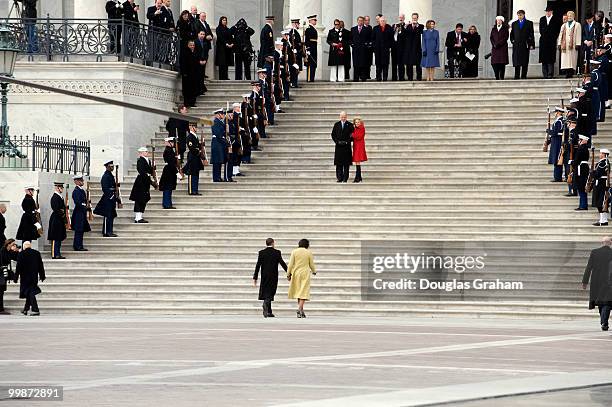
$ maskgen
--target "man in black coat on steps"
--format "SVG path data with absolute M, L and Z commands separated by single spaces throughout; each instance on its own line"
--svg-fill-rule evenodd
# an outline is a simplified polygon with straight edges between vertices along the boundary
M 518 10 L 517 15 L 518 19 L 512 23 L 510 37 L 510 41 L 513 46 L 512 57 L 513 65 L 515 69 L 514 79 L 526 79 L 528 70 L 530 51 L 535 49 L 535 40 L 533 22 L 526 19 L 524 10 Z
M 258 259 L 253 277 L 253 286 L 256 287 L 260 268 L 261 270 L 261 280 L 259 294 L 259 300 L 263 300 L 263 317 L 275 317 L 272 312 L 271 303 L 274 299 L 277 290 L 278 278 L 278 267 L 279 265 L 287 272 L 287 266 L 283 259 L 280 250 L 274 249 L 274 240 L 269 237 L 266 241 L 267 247 L 259 252 Z
M 31 307 L 31 316 L 38 316 L 40 314 L 36 298 L 36 296 L 42 292 L 38 285 L 39 278 L 42 283 L 46 277 L 42 258 L 39 252 L 31 248 L 31 242 L 27 241 L 23 243 L 23 250 L 18 254 L 14 283 L 20 282 L 20 291 L 19 298 L 26 299 L 25 305 L 22 314 L 27 315 Z
M 592 250 L 582 280 L 582 288 L 585 290 L 590 280 L 590 292 L 589 309 L 594 309 L 596 305 L 599 309 L 600 317 L 601 329 L 606 332 L 609 328 L 608 322 L 612 303 L 612 275 L 611 271 L 612 253 L 612 238 L 607 236 L 602 239 L 602 247 Z
M 349 168 L 352 163 L 352 154 L 351 143 L 353 139 L 354 126 L 351 122 L 347 121 L 347 116 L 346 112 L 340 112 L 340 121 L 335 123 L 332 132 L 331 137 L 335 144 L 335 149 L 334 164 L 336 168 L 337 183 L 343 182 L 346 183 L 349 177 Z

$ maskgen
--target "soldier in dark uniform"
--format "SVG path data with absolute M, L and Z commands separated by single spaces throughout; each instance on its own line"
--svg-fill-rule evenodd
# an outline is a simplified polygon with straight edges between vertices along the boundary
M 592 224 L 595 226 L 608 226 L 607 210 L 604 210 L 604 203 L 608 180 L 608 175 L 610 168 L 610 164 L 608 158 L 609 154 L 609 150 L 604 148 L 605 149 L 600 149 L 599 161 L 592 170 L 591 176 L 594 181 L 592 199 L 592 206 L 597 208 L 599 213 L 599 221 Z
M 229 124 L 230 132 L 230 138 L 232 149 L 232 176 L 244 176 L 240 171 L 240 165 L 242 161 L 242 156 L 244 152 L 243 142 L 244 144 L 244 135 L 246 131 L 245 124 L 245 118 L 242 114 L 242 103 L 233 103 L 232 118 Z
M 187 161 L 184 167 L 184 173 L 188 175 L 188 195 L 202 195 L 199 191 L 199 172 L 204 169 L 205 162 L 207 163 L 205 151 L 205 145 L 202 145 L 196 135 L 197 128 L 191 124 L 190 127 L 189 134 L 187 138 L 187 144 L 188 150 Z
M 605 116 L 605 112 L 603 115 L 603 120 L 602 118 L 602 114 L 601 91 L 602 87 L 603 75 L 600 69 L 601 62 L 598 60 L 591 60 L 590 62 L 592 68 L 589 75 L 588 81 L 590 84 L 591 96 L 592 108 L 594 113 L 594 117 L 597 122 L 604 122 Z
M 265 64 L 265 57 L 273 55 L 274 51 L 274 41 L 273 26 L 275 18 L 274 16 L 266 16 L 266 23 L 262 29 L 260 35 L 260 50 L 258 62 L 258 67 L 263 68 Z
M 66 259 L 61 254 L 61 242 L 67 238 L 66 232 L 67 218 L 65 203 L 62 195 L 64 188 L 63 182 L 54 182 L 54 192 L 51 198 L 50 205 L 52 212 L 49 221 L 48 235 L 47 239 L 51 242 L 51 251 L 53 259 Z
M 43 262 L 40 253 L 36 250 L 32 249 L 30 241 L 24 241 L 22 250 L 17 257 L 17 264 L 14 279 L 14 283 L 20 282 L 20 291 L 19 298 L 26 300 L 22 314 L 27 315 L 31 306 L 31 310 L 30 316 L 39 316 L 40 314 L 36 298 L 36 295 L 42 292 L 38 285 L 38 281 L 44 282 L 46 278 Z
M 577 196 L 577 192 L 574 188 L 574 183 L 569 181 L 569 177 L 573 170 L 570 161 L 573 157 L 578 147 L 578 134 L 576 130 L 576 126 L 577 122 L 574 114 L 572 114 L 572 107 L 568 111 L 568 118 L 566 122 L 566 128 L 564 131 L 564 153 L 563 157 L 564 163 L 565 179 L 568 184 L 568 190 L 567 197 Z
M 241 104 L 241 125 L 245 130 L 241 133 L 242 139 L 242 148 L 241 163 L 250 164 L 251 160 L 251 146 L 253 139 L 256 135 L 254 131 L 256 128 L 254 124 L 256 120 L 253 118 L 254 112 L 250 103 L 250 99 L 251 93 L 242 94 L 243 100 Z M 239 170 L 237 175 L 244 176 Z
M 184 158 L 184 152 L 186 151 L 187 135 L 189 128 L 189 123 L 187 120 L 183 120 L 174 118 L 169 118 L 166 124 L 166 128 L 168 132 L 169 137 L 178 140 L 178 149 L 180 157 L 181 163 L 183 162 Z M 183 104 L 178 104 L 178 113 L 185 115 L 188 113 L 188 108 Z
M 566 110 L 557 106 L 555 109 L 555 120 L 552 126 L 548 131 L 548 141 L 550 145 L 548 163 L 549 164 L 553 165 L 553 182 L 562 182 L 563 165 L 557 165 L 563 140 L 563 114 Z
M 110 43 L 110 51 L 113 52 L 117 49 L 117 53 L 121 53 L 121 42 L 122 26 L 121 21 L 124 16 L 124 7 L 122 3 L 118 0 L 108 0 L 105 7 L 109 22 L 108 27 L 109 31 Z M 109 20 L 116 20 L 112 22 Z
M 308 26 L 305 31 L 304 34 L 305 62 L 307 69 L 307 82 L 314 82 L 318 61 L 317 49 L 318 39 L 318 33 L 315 27 L 317 23 L 317 15 L 312 15 L 307 17 L 308 19 Z
M 269 124 L 274 126 L 274 111 L 272 108 L 272 95 L 271 82 L 269 78 L 271 78 L 271 73 L 269 76 L 267 70 L 262 68 L 258 72 L 259 81 L 261 88 L 261 92 L 260 92 L 264 109 L 262 122 L 264 131 L 260 133 L 260 138 L 267 138 L 265 131 L 265 127 Z M 269 68 L 271 71 L 271 62 L 267 62 Z M 269 59 L 273 59 L 272 55 L 267 58 Z
M 576 103 L 576 108 L 578 112 L 577 119 L 577 131 L 579 135 L 584 135 L 589 137 L 588 147 L 590 147 L 592 135 L 596 134 L 596 129 L 594 129 L 594 125 L 596 125 L 596 120 L 594 119 L 594 115 L 592 107 L 591 99 L 587 96 L 586 89 L 582 88 L 577 88 L 576 90 L 578 94 L 578 100 Z
M 281 52 L 279 56 L 279 65 L 281 74 L 280 79 L 282 82 L 283 91 L 282 94 L 282 100 L 286 101 L 290 101 L 290 92 L 291 84 L 290 80 L 291 74 L 291 70 L 296 68 L 291 67 L 290 60 L 294 54 L 289 39 L 290 30 L 286 30 L 282 32 L 283 36 L 281 43 Z M 279 105 L 279 109 L 276 111 L 279 113 L 285 113 L 280 108 L 280 102 Z
M 261 280 L 259 292 L 259 300 L 263 301 L 262 305 L 264 318 L 270 317 L 274 317 L 272 310 L 271 303 L 274 299 L 277 290 L 278 280 L 278 266 L 280 265 L 287 272 L 287 266 L 283 259 L 280 250 L 274 249 L 274 241 L 271 237 L 266 240 L 266 248 L 258 252 L 258 258 L 253 277 L 253 286 L 256 287 L 259 273 L 261 269 Z
M 261 90 L 261 82 L 252 82 L 253 89 L 249 98 L 250 100 L 250 104 L 253 110 L 253 115 L 252 117 L 254 121 L 253 135 L 252 150 L 259 151 L 258 142 L 260 137 L 265 137 L 265 131 L 266 117 L 264 99 Z
M 299 31 L 300 19 L 291 19 L 292 28 L 289 31 L 289 39 L 291 50 L 293 57 L 290 56 L 289 60 L 290 64 L 290 79 L 291 87 L 298 88 L 298 78 L 299 74 L 303 69 L 303 43 Z
M 83 241 L 84 233 L 92 231 L 88 219 L 88 215 L 91 210 L 87 197 L 87 192 L 83 189 L 84 181 L 83 176 L 75 176 L 73 179 L 75 186 L 72 193 L 72 198 L 74 203 L 74 207 L 72 211 L 71 225 L 74 232 L 73 249 L 75 251 L 88 251 L 84 246 Z
M 98 215 L 103 217 L 103 222 L 102 233 L 104 237 L 118 237 L 113 231 L 113 224 L 114 220 L 117 216 L 116 208 L 117 204 L 122 204 L 120 196 L 119 197 L 117 189 L 119 186 L 116 182 L 114 175 L 113 176 L 114 164 L 112 160 L 104 164 L 106 169 L 101 179 L 101 186 L 103 195 L 94 210 L 94 214 Z
M 586 191 L 586 186 L 589 173 L 589 157 L 590 155 L 588 145 L 589 138 L 583 135 L 579 135 L 579 144 L 578 148 L 574 153 L 574 158 L 571 163 L 573 167 L 574 175 L 574 186 L 578 193 L 579 197 L 579 206 L 574 210 L 588 210 L 588 199 Z
M 149 223 L 143 217 L 147 202 L 151 199 L 150 192 L 150 188 L 153 183 L 152 175 L 153 173 L 153 168 L 148 157 L 148 150 L 145 146 L 138 149 L 139 157 L 136 166 L 138 174 L 135 180 L 129 199 L 134 202 L 134 208 L 135 218 L 134 223 Z
M 26 241 L 34 241 L 38 239 L 40 235 L 39 235 L 38 230 L 42 230 L 42 225 L 39 223 L 37 215 L 40 212 L 33 197 L 35 187 L 25 187 L 25 195 L 21 205 L 23 212 L 24 210 L 16 235 L 16 239 L 22 241 L 22 245 Z
M 163 154 L 163 159 L 165 163 L 159 183 L 159 190 L 162 191 L 163 196 L 162 201 L 162 205 L 163 209 L 176 209 L 172 203 L 172 192 L 176 189 L 177 183 L 178 167 L 180 166 L 174 146 L 175 146 L 175 138 L 171 137 L 164 138 L 165 144 L 165 148 Z
M 210 161 L 213 167 L 212 174 L 213 182 L 223 182 L 221 175 L 221 166 L 225 163 L 227 147 L 225 136 L 226 136 L 224 119 L 225 119 L 225 109 L 219 109 L 214 112 L 215 117 L 211 129 L 212 134 L 211 147 L 211 157 Z
M 233 129 L 233 109 L 226 109 L 225 124 L 226 135 L 224 140 L 226 145 L 225 150 L 225 159 L 223 167 L 223 182 L 237 182 L 233 180 L 234 151 L 233 148 L 233 140 L 237 139 L 237 130 Z

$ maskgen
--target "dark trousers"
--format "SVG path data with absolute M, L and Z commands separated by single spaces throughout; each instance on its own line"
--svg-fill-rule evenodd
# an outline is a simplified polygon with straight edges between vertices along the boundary
M 585 190 L 581 191 L 579 189 L 578 193 L 579 197 L 579 208 L 586 209 L 588 208 L 588 196 Z
M 376 80 L 379 81 L 387 81 L 388 77 L 388 72 L 389 66 L 387 65 L 376 65 Z
M 272 107 L 271 98 L 266 98 L 265 104 L 265 108 L 267 113 L 268 121 L 269 124 L 272 125 L 274 124 L 274 109 L 272 109 Z M 260 134 L 260 137 L 266 138 L 265 132 Z
M 110 51 L 120 53 L 121 51 L 121 42 L 122 26 L 117 24 L 110 24 L 108 27 L 109 31 L 110 43 Z
M 515 66 L 514 68 L 515 70 L 514 79 L 527 79 L 528 65 L 524 65 L 522 66 Z
M 313 82 L 315 81 L 315 77 L 317 66 L 318 65 L 310 63 L 306 68 L 307 70 L 307 82 Z
M 264 300 L 263 301 L 263 307 L 268 315 L 273 313 L 272 310 L 271 299 L 266 299 Z
M 222 80 L 229 80 L 228 67 L 227 65 L 219 65 L 219 79 Z
M 114 218 L 112 217 L 104 217 L 103 220 L 103 232 L 102 230 L 103 235 L 109 235 L 113 233 L 113 226 Z
M 542 63 L 542 69 L 543 77 L 547 79 L 550 79 L 554 77 L 554 63 Z
M 251 76 L 250 67 L 251 62 L 250 55 L 246 54 L 236 53 L 235 56 L 235 80 L 242 80 L 243 76 L 243 66 L 244 68 L 244 78 L 247 80 L 251 80 Z
M 168 208 L 172 207 L 172 190 L 165 190 L 163 191 L 162 202 L 162 207 L 164 208 Z
M 51 243 L 51 247 L 52 257 L 57 257 L 61 256 L 61 245 L 62 241 L 60 240 L 52 240 Z
M 555 181 L 562 181 L 563 166 L 561 165 L 554 165 L 553 168 L 553 177 Z
M 608 326 L 609 324 L 609 319 L 611 311 L 611 307 L 609 305 L 605 305 L 603 306 L 598 306 L 600 317 L 600 322 L 602 326 Z
M 190 107 L 195 106 L 198 92 L 199 94 L 199 89 L 194 89 L 194 81 L 190 76 L 186 75 L 182 75 L 182 92 L 185 106 Z
M 357 164 L 356 166 L 356 170 L 355 181 L 362 181 L 361 165 Z
M 296 88 L 298 87 L 298 83 L 299 69 L 297 69 L 292 66 L 290 66 L 290 83 L 292 87 Z
M 233 153 L 228 155 L 228 160 L 226 164 L 224 164 L 224 181 L 232 181 L 233 173 L 233 164 L 234 162 Z
M 409 81 L 413 81 L 414 77 L 413 68 L 413 66 L 416 71 L 416 80 L 421 82 L 422 78 L 422 67 L 419 65 L 407 65 L 407 77 Z
M 25 312 L 29 311 L 31 306 L 32 312 L 39 312 L 39 310 L 37 302 L 36 297 L 33 290 L 32 291 L 31 289 L 26 298 L 26 301 L 24 307 L 24 312 Z
M 134 204 L 134 212 L 140 212 L 144 213 L 146 209 L 147 202 L 141 202 L 135 201 Z
M 82 231 L 75 231 L 74 233 L 73 248 L 75 249 L 79 249 L 83 248 L 84 232 Z
M 37 39 L 36 19 L 25 19 L 25 30 L 27 37 L 27 53 L 38 53 L 39 49 Z
M 221 170 L 222 164 L 220 163 L 213 163 L 212 166 L 212 176 L 213 182 L 220 182 L 222 181 L 221 174 Z
M 282 79 L 283 83 L 283 100 L 288 101 L 290 98 L 290 93 L 289 95 L 291 85 L 289 81 L 285 78 Z
M 189 195 L 197 194 L 198 193 L 199 181 L 199 171 L 188 175 L 188 191 Z
M 336 165 L 336 172 L 337 180 L 343 182 L 347 182 L 349 177 L 349 167 L 351 167 L 347 164 L 348 165 Z
M 368 79 L 370 67 L 364 67 L 354 66 L 354 79 L 352 79 L 356 82 L 361 80 L 365 82 Z
M 456 58 L 452 56 L 448 58 L 449 77 L 452 78 L 459 77 L 463 77 L 463 73 L 461 63 L 461 59 L 460 57 Z
M 494 71 L 496 80 L 503 80 L 505 77 L 505 69 L 506 65 L 504 64 L 492 64 L 492 67 Z
M 397 50 L 397 46 L 393 46 L 391 50 L 391 54 L 392 76 L 392 81 L 404 80 L 405 68 L 402 62 L 402 57 L 401 53 Z
M 0 312 L 3 311 L 4 311 L 3 299 L 4 295 L 4 292 L 1 288 L 0 290 Z

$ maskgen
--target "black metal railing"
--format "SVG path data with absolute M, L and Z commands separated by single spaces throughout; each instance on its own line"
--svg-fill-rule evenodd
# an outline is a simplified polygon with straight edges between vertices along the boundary
M 26 170 L 90 175 L 90 141 L 71 140 L 62 138 L 43 137 L 34 135 L 30 136 L 13 136 L 9 139 L 10 145 L 20 152 L 21 156 L 12 154 L 0 153 L 0 169 Z
M 157 27 L 151 28 L 144 24 L 124 20 L 92 19 L 57 19 L 48 17 L 33 19 L 7 19 L 6 23 L 16 38 L 18 47 L 30 62 L 38 56 L 50 61 L 60 60 L 66 62 L 84 56 L 94 56 L 96 61 L 101 61 L 106 57 L 115 57 L 120 61 L 136 62 L 166 69 L 178 70 L 180 42 L 176 33 Z

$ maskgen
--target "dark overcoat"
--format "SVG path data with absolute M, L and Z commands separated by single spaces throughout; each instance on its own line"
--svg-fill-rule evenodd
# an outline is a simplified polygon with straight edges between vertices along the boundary
M 491 53 L 491 64 L 502 64 L 506 65 L 509 63 L 508 48 L 509 31 L 508 26 L 504 24 L 498 31 L 497 26 L 493 26 L 490 36 L 491 46 L 492 46 Z
M 415 26 L 411 23 L 405 25 L 405 29 L 406 37 L 403 55 L 403 61 L 405 65 L 413 65 L 420 66 L 423 53 L 422 46 L 422 35 L 424 31 L 424 25 L 418 24 Z
M 45 281 L 45 272 L 42 258 L 39 252 L 31 248 L 22 251 L 18 254 L 14 283 L 20 282 L 20 298 L 26 298 L 32 293 L 36 295 L 42 292 L 38 285 L 38 281 Z
M 52 212 L 49 219 L 48 235 L 47 238 L 50 241 L 62 241 L 66 239 L 66 219 L 65 202 L 61 195 L 57 193 L 53 193 L 50 203 Z
M 177 175 L 178 171 L 177 166 L 177 159 L 175 155 L 175 151 L 171 146 L 167 146 L 163 153 L 163 158 L 165 163 L 159 183 L 159 191 L 175 190 L 177 185 Z
M 554 15 L 548 24 L 546 16 L 541 16 L 539 23 L 539 30 L 540 34 L 539 45 L 539 62 L 541 63 L 552 64 L 557 62 L 557 56 L 556 52 L 557 48 L 557 42 L 561 26 L 561 22 Z
M 259 272 L 261 269 L 261 279 L 259 291 L 259 300 L 269 300 L 273 301 L 277 290 L 278 278 L 278 266 L 280 265 L 287 272 L 287 266 L 282 257 L 281 251 L 271 247 L 267 247 L 259 252 L 258 258 L 253 277 L 257 281 Z
M 512 60 L 514 66 L 525 66 L 529 64 L 530 51 L 530 47 L 535 47 L 535 40 L 533 22 L 529 20 L 525 19 L 522 28 L 520 28 L 519 21 L 514 21 L 512 24 L 512 29 L 510 33 L 510 40 L 513 45 Z
M 390 62 L 390 50 L 393 44 L 393 34 L 394 36 L 393 28 L 388 24 L 386 24 L 384 32 L 379 25 L 373 28 L 372 40 L 374 49 L 375 58 L 375 62 L 377 66 L 388 66 Z
M 138 175 L 135 180 L 129 199 L 136 202 L 145 203 L 151 199 L 150 193 L 151 181 L 151 176 L 153 172 L 153 169 L 147 158 L 139 157 L 136 164 Z
M 101 186 L 103 194 L 100 200 L 94 210 L 94 214 L 105 217 L 114 218 L 117 216 L 116 207 L 117 200 L 116 191 L 116 184 L 114 174 L 107 170 L 103 175 L 101 179 Z
M 611 267 L 612 257 L 612 249 L 606 245 L 591 251 L 588 262 L 583 275 L 582 284 L 588 284 L 590 279 L 590 290 L 589 309 L 593 309 L 596 305 L 607 305 L 612 303 L 612 271 Z
M 345 63 L 346 56 L 349 51 L 348 46 L 348 39 L 342 30 L 331 29 L 328 33 L 326 42 L 330 45 L 329 51 L 328 64 L 330 66 L 335 66 L 344 65 Z M 331 44 L 340 44 L 339 47 L 335 47 Z
M 36 209 L 36 203 L 33 197 L 29 195 L 26 195 L 23 200 L 21 205 L 24 212 L 21 219 L 16 235 L 16 240 L 29 241 L 38 240 L 39 236 L 36 225 L 37 222 Z
M 211 147 L 211 151 L 210 164 L 224 164 L 227 160 L 227 152 L 226 131 L 225 123 L 222 119 L 215 118 L 213 125 L 211 127 L 212 134 Z
M 71 222 L 72 230 L 79 232 L 90 232 L 91 228 L 88 221 L 87 200 L 87 194 L 82 188 L 77 186 L 74 189 L 72 193 L 72 198 L 74 203 L 74 207 L 71 214 L 72 215 Z
M 275 54 L 274 53 L 275 48 L 274 43 L 274 36 L 272 27 L 268 24 L 265 24 L 260 33 L 260 51 L 258 57 L 258 67 L 263 68 L 265 64 L 265 57 Z
M 371 63 L 370 53 L 371 55 L 372 32 L 372 28 L 370 27 L 363 26 L 360 34 L 357 26 L 356 26 L 351 28 L 353 66 L 361 68 L 369 68 Z
M 228 47 L 229 44 L 234 44 L 234 41 L 232 33 L 228 27 L 219 25 L 216 30 L 217 38 L 215 50 L 215 66 L 234 66 L 234 53 L 233 49 Z
M 353 123 L 346 121 L 343 128 L 341 121 L 337 121 L 334 125 L 331 135 L 331 137 L 335 144 L 334 165 L 352 165 L 352 152 L 351 145 L 354 128 Z

